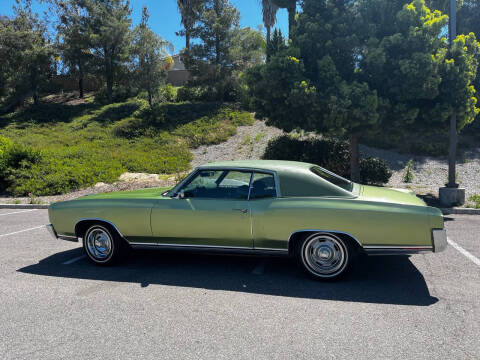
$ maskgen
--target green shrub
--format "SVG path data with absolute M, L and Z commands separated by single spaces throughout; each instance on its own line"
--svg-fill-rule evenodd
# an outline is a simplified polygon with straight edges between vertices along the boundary
M 469 201 L 473 202 L 473 207 L 476 209 L 480 209 L 480 196 L 479 194 L 475 194 L 469 197 Z
M 164 102 L 176 102 L 177 100 L 177 92 L 178 88 L 175 87 L 171 84 L 162 85 L 159 89 L 160 100 Z
M 296 139 L 287 135 L 284 135 L 271 140 L 268 144 L 262 159 L 272 159 L 298 161 L 316 164 L 325 168 L 343 177 L 349 177 L 349 160 L 350 158 L 348 146 L 343 142 L 332 139 L 308 139 L 304 140 Z
M 349 147 L 347 143 L 337 140 L 325 138 L 323 139 L 307 139 L 303 140 L 286 135 L 284 135 L 271 140 L 268 144 L 262 159 L 299 161 L 316 164 L 346 178 L 350 178 L 350 158 Z M 360 162 L 362 183 L 369 184 L 383 184 L 388 182 L 392 174 L 386 162 L 380 159 L 374 158 L 367 158 Z
M 410 159 L 407 164 L 407 166 L 405 172 L 403 176 L 403 182 L 407 183 L 411 183 L 412 182 L 414 178 L 413 169 L 413 159 Z
M 75 146 L 65 150 L 44 152 L 42 159 L 35 163 L 25 165 L 13 170 L 10 179 L 9 191 L 17 196 L 26 195 L 29 193 L 36 195 L 55 195 L 75 190 L 92 185 L 99 181 L 106 182 L 112 182 L 118 179 L 119 175 L 125 170 L 119 162 L 114 160 L 108 152 L 103 153 L 96 153 L 88 149 L 88 146 Z
M 360 172 L 363 183 L 370 184 L 384 184 L 388 182 L 392 175 L 392 173 L 387 163 L 383 159 L 377 158 L 366 158 L 360 160 Z
M 3 191 L 9 187 L 12 183 L 12 175 L 18 170 L 23 168 L 27 169 L 40 161 L 42 157 L 40 152 L 29 147 L 20 145 L 13 143 L 10 139 L 0 136 L 0 191 Z

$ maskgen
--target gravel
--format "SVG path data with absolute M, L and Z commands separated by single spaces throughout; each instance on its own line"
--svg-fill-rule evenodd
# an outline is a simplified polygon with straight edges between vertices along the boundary
M 264 152 L 267 145 L 270 140 L 284 133 L 283 131 L 276 128 L 267 126 L 263 121 L 256 120 L 252 126 L 241 126 L 237 128 L 237 134 L 233 136 L 225 142 L 217 145 L 202 146 L 192 151 L 194 158 L 191 164 L 193 168 L 206 163 L 217 161 L 260 159 Z

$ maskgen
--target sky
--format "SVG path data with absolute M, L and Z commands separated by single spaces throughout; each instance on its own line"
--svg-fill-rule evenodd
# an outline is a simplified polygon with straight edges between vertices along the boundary
M 160 35 L 163 38 L 173 43 L 176 52 L 180 51 L 184 46 L 185 42 L 184 38 L 176 36 L 175 32 L 181 29 L 179 13 L 176 0 L 130 0 L 130 5 L 132 9 L 132 21 L 134 26 L 140 22 L 143 5 L 146 5 L 150 14 L 149 24 L 153 31 Z M 241 16 L 241 26 L 257 29 L 258 25 L 262 24 L 262 14 L 259 0 L 229 0 L 239 9 Z M 288 36 L 288 15 L 285 9 L 280 9 L 277 15 L 277 22 L 276 26 L 281 29 L 284 36 Z M 13 11 L 12 7 L 15 3 L 15 0 L 0 0 L 0 15 L 13 16 Z M 40 4 L 40 0 L 33 0 L 33 10 L 42 16 L 47 7 L 45 4 Z

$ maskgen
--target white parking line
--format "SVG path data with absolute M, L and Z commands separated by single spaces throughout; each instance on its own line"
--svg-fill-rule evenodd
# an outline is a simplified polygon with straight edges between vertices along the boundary
M 449 238 L 447 238 L 448 243 L 452 246 L 462 254 L 469 259 L 478 266 L 480 266 L 480 259 L 479 259 L 463 248 L 455 242 Z
M 84 255 L 82 255 L 66 261 L 61 264 L 66 265 L 68 265 L 73 263 L 84 258 L 86 258 L 86 256 Z
M 37 211 L 37 209 L 28 209 L 30 210 L 26 210 L 13 212 L 1 214 L 0 215 L 1 216 L 11 215 L 16 214 L 28 212 Z
M 3 237 L 20 233 L 25 232 L 42 228 L 45 228 L 45 225 L 41 225 L 33 228 L 26 229 L 14 232 L 5 234 L 0 234 L 0 237 Z

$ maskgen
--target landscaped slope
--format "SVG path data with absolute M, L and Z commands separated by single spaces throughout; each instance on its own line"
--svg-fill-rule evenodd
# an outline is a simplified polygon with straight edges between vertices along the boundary
M 203 144 L 218 144 L 236 133 L 237 126 L 253 124 L 251 113 L 240 111 L 229 105 L 210 103 L 193 104 L 189 103 L 163 104 L 150 108 L 144 100 L 135 98 L 124 102 L 107 105 L 102 105 L 91 102 L 72 105 L 54 103 L 44 104 L 0 117 L 0 135 L 9 139 L 14 143 L 7 146 L 10 150 L 1 155 L 9 165 L 0 178 L 0 187 L 16 195 L 24 195 L 30 193 L 37 195 L 50 195 L 63 193 L 102 182 L 114 182 L 124 171 L 154 173 L 179 173 L 189 169 L 192 158 L 190 150 Z

